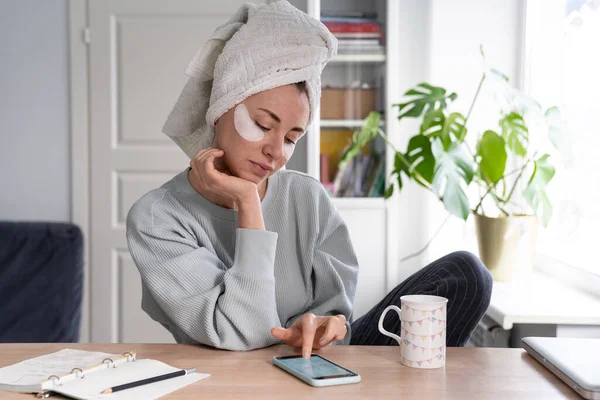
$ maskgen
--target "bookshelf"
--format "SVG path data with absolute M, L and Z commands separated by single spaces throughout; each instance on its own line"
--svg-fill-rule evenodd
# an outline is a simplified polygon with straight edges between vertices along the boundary
M 320 119 L 315 119 L 307 137 L 306 164 L 307 172 L 322 182 L 334 199 L 350 197 L 357 200 L 374 197 L 382 198 L 386 187 L 385 181 L 393 162 L 382 140 L 378 140 L 356 159 L 351 167 L 339 169 L 339 160 L 354 132 L 362 126 L 363 120 L 370 111 L 386 111 L 390 107 L 387 91 L 393 80 L 389 78 L 396 58 L 388 50 L 394 48 L 395 36 L 388 27 L 395 25 L 389 11 L 397 7 L 392 0 L 378 0 L 367 2 L 356 0 L 307 0 L 306 7 L 308 14 L 321 20 L 338 39 L 338 53 L 323 71 Z M 384 118 L 380 124 L 385 130 L 386 122 Z

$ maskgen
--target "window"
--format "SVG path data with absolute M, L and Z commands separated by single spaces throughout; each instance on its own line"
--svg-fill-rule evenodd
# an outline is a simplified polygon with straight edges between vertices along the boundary
M 600 119 L 600 12 L 600 0 L 529 0 L 527 4 L 525 51 L 525 91 L 541 102 L 544 108 L 554 105 L 560 106 L 563 119 L 567 125 L 566 145 L 562 152 L 566 164 L 557 169 L 555 177 L 547 188 L 555 212 L 548 228 L 540 232 L 538 244 L 540 253 L 575 268 L 581 273 L 600 275 L 600 264 L 597 257 L 600 234 Z

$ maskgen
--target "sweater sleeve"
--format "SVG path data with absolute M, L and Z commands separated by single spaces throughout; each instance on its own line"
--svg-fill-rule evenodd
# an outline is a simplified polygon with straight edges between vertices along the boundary
M 133 222 L 128 221 L 127 239 L 131 255 L 139 270 L 143 281 L 153 298 L 162 310 L 176 326 L 196 342 L 218 348 L 233 350 L 247 350 L 269 346 L 277 342 L 270 334 L 270 327 L 281 326 L 276 309 L 274 267 L 277 238 L 277 233 L 265 231 L 238 228 L 236 232 L 235 255 L 232 267 L 228 269 L 214 253 L 198 243 L 198 239 L 177 229 L 138 226 Z
M 326 194 L 321 196 L 319 207 L 320 231 L 316 239 L 311 278 L 313 285 L 313 300 L 310 308 L 300 315 L 296 316 L 287 322 L 286 327 L 290 326 L 305 313 L 312 313 L 316 315 L 326 316 L 342 314 L 346 317 L 348 333 L 350 333 L 350 322 L 355 296 L 358 277 L 358 264 L 346 225 Z M 350 334 L 347 334 L 345 340 L 339 343 L 348 344 L 350 339 Z

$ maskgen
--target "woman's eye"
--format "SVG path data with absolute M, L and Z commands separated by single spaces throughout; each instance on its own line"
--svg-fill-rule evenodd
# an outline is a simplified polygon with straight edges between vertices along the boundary
M 286 137 L 285 139 L 286 143 L 294 145 L 297 143 L 295 142 L 290 139 Z
M 257 126 L 262 130 L 266 132 L 266 131 L 270 131 L 268 130 L 270 129 L 263 126 L 256 122 L 255 121 L 256 126 Z

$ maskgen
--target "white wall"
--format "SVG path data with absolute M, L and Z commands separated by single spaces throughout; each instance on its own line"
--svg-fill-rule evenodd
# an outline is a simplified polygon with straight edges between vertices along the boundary
M 421 82 L 429 80 L 429 69 L 430 57 L 428 49 L 430 45 L 432 32 L 430 24 L 431 12 L 431 2 L 427 0 L 400 0 L 399 26 L 401 39 L 399 51 L 400 67 L 398 72 L 399 92 L 391 102 L 400 102 L 401 97 L 408 89 Z M 428 227 L 425 223 L 427 210 L 421 206 L 426 200 L 427 192 L 420 187 L 409 182 L 403 177 L 404 186 L 398 197 L 398 221 L 389 222 L 399 224 L 398 255 L 401 258 L 413 253 L 424 244 L 428 235 Z M 424 257 L 415 257 L 405 262 L 400 263 L 395 274 L 397 278 L 386 284 L 391 288 L 425 265 Z M 419 124 L 410 119 L 400 121 L 399 130 L 400 137 L 398 150 L 405 151 L 410 137 L 418 131 Z M 397 116 L 397 108 L 387 111 Z
M 465 115 L 475 92 L 483 71 L 479 47 L 483 43 L 487 61 L 490 65 L 508 75 L 513 84 L 520 84 L 521 40 L 523 29 L 524 0 L 403 0 L 403 5 L 411 15 L 412 23 L 407 28 L 407 39 L 425 43 L 417 48 L 401 50 L 414 79 L 408 86 L 412 86 L 424 79 L 431 84 L 444 87 L 459 94 L 454 106 Z M 447 213 L 440 202 L 422 188 L 412 188 L 412 193 L 402 193 L 411 199 L 400 198 L 400 202 L 407 203 L 414 208 L 404 207 L 404 214 L 401 218 L 402 231 L 399 257 L 402 258 L 420 249 L 434 233 L 446 217 Z M 477 250 L 471 219 L 466 223 L 452 216 L 427 251 L 420 256 L 400 264 L 398 282 L 404 279 L 421 267 L 449 252 L 460 249 Z M 473 109 L 471 128 L 477 128 L 478 118 L 487 110 L 483 107 Z M 416 126 L 403 121 L 401 127 L 402 133 L 411 136 L 416 133 Z M 420 74 L 415 65 L 424 68 Z M 402 87 L 403 93 L 409 87 Z M 425 33 L 422 26 L 427 28 Z
M 70 205 L 68 77 L 67 0 L 0 0 L 0 220 L 45 220 L 70 221 Z

